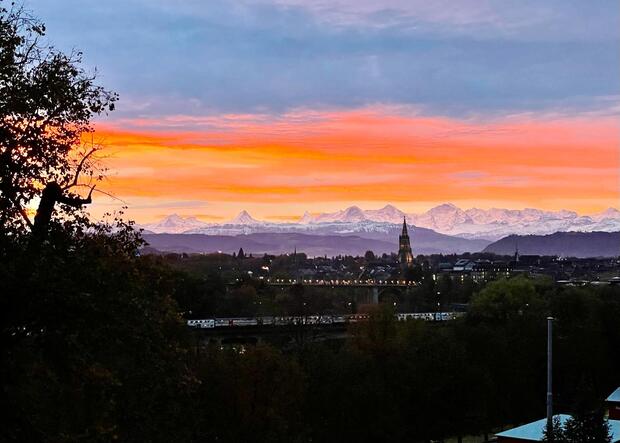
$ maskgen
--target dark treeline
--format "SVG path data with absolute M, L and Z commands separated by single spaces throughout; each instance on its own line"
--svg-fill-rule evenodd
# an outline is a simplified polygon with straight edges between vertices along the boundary
M 118 230 L 82 234 L 61 229 L 50 231 L 47 242 L 35 249 L 13 239 L 3 238 L 0 268 L 2 287 L 2 353 L 1 379 L 5 412 L 1 419 L 11 441 L 238 441 L 417 441 L 488 432 L 501 426 L 543 417 L 545 408 L 545 317 L 555 315 L 555 398 L 557 411 L 570 412 L 581 408 L 596 409 L 605 395 L 620 383 L 620 292 L 616 287 L 588 288 L 557 287 L 551 282 L 519 278 L 494 282 L 474 296 L 466 318 L 443 326 L 416 321 L 396 324 L 389 304 L 378 307 L 367 324 L 356 325 L 348 342 L 304 345 L 285 353 L 268 346 L 235 349 L 197 348 L 179 313 L 187 295 L 181 291 L 180 274 L 153 257 L 136 257 L 137 240 L 130 231 Z

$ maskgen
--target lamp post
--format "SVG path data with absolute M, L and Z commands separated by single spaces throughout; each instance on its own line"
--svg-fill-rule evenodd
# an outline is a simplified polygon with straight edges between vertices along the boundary
M 547 317 L 547 392 L 546 396 L 547 424 L 547 434 L 550 441 L 553 441 L 553 411 L 552 380 L 552 341 L 553 317 Z

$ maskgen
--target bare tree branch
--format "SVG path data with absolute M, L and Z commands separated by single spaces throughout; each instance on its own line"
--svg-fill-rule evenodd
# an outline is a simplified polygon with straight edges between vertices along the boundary
M 74 197 L 61 194 L 57 197 L 57 201 L 64 204 L 77 208 L 83 205 L 92 203 L 92 194 L 96 186 L 92 186 L 87 197 L 87 198 Z
M 129 204 L 128 203 L 122 199 L 119 198 L 112 194 L 105 191 L 103 191 L 99 189 L 94 189 L 96 185 L 92 187 L 91 193 L 96 192 L 107 196 L 124 204 L 125 205 Z M 92 186 L 83 184 L 79 184 L 75 186 L 89 187 L 89 188 Z
M 99 146 L 93 146 L 82 158 L 78 164 L 73 180 L 67 185 L 61 189 L 66 190 L 77 185 L 78 183 L 79 177 L 83 169 L 86 162 L 93 154 L 99 150 Z

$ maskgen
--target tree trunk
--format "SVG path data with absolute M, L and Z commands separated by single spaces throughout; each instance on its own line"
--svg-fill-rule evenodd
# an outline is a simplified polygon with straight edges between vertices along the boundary
M 34 236 L 40 239 L 47 232 L 54 210 L 55 204 L 59 202 L 75 208 L 79 208 L 83 205 L 93 202 L 91 198 L 94 187 L 92 188 L 87 198 L 83 199 L 78 197 L 66 196 L 63 190 L 57 182 L 51 182 L 47 184 L 42 193 L 41 198 L 34 221 L 33 230 Z
M 56 202 L 59 200 L 62 194 L 62 190 L 58 184 L 53 182 L 47 184 L 42 193 L 41 198 L 34 220 L 33 233 L 35 237 L 42 237 L 46 232 L 53 213 Z

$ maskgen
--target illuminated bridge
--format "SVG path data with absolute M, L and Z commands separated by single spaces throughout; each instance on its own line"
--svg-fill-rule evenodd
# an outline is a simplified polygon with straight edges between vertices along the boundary
M 412 281 L 392 279 L 388 280 L 378 280 L 372 279 L 362 280 L 334 279 L 329 280 L 319 279 L 277 279 L 270 278 L 264 279 L 269 285 L 276 286 L 289 286 L 297 284 L 301 284 L 305 286 L 323 286 L 332 287 L 336 286 L 359 287 L 408 287 L 417 286 L 417 283 Z
M 376 304 L 380 302 L 382 296 L 391 293 L 407 293 L 412 288 L 418 286 L 418 282 L 404 280 L 392 279 L 381 280 L 369 279 L 361 280 L 339 279 L 290 279 L 264 278 L 260 280 L 265 282 L 270 286 L 282 288 L 291 287 L 295 285 L 301 285 L 307 287 L 313 287 L 328 288 L 336 290 L 349 288 L 354 289 L 365 289 L 365 291 L 357 291 L 355 296 L 357 303 L 369 303 Z M 231 283 L 231 285 L 237 284 L 239 280 Z

